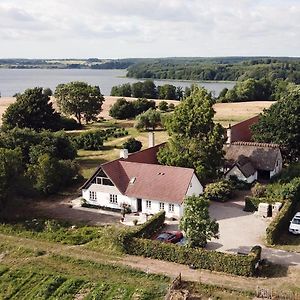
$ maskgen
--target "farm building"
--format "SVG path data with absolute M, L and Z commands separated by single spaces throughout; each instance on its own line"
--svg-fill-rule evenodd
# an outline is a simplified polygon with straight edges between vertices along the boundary
M 282 167 L 282 157 L 279 145 L 275 144 L 258 143 L 250 142 L 234 142 L 225 147 L 225 158 L 226 162 L 225 164 L 226 178 L 235 175 L 241 180 L 251 183 L 256 180 L 260 181 L 263 180 L 268 180 L 281 171 Z
M 132 154 L 128 154 L 126 149 L 121 150 L 121 154 L 119 159 L 106 163 L 102 164 L 82 188 L 82 195 L 87 203 L 102 207 L 114 209 L 121 209 L 121 205 L 125 203 L 131 207 L 132 212 L 139 212 L 147 214 L 154 214 L 162 210 L 166 210 L 166 216 L 172 218 L 179 218 L 182 216 L 184 207 L 184 200 L 187 196 L 203 194 L 203 188 L 196 175 L 194 169 L 159 165 L 157 161 L 156 155 L 159 149 L 163 144 L 154 146 L 153 136 L 150 135 L 150 148 Z

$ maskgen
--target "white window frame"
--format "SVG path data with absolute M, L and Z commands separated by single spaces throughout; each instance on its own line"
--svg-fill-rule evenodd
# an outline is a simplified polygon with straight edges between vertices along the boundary
M 169 204 L 169 212 L 174 212 L 175 206 L 174 204 Z
M 161 202 L 159 204 L 159 209 L 161 210 L 165 210 L 165 203 Z
M 89 191 L 89 200 L 92 201 L 96 201 L 97 199 L 97 193 L 93 191 Z
M 151 200 L 146 200 L 146 207 L 147 209 L 151 209 L 151 203 L 152 205 Z
M 118 196 L 115 194 L 110 194 L 110 203 L 113 204 L 118 204 Z

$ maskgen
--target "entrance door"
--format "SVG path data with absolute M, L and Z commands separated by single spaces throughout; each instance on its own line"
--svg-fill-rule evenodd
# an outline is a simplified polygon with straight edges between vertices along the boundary
M 137 211 L 140 212 L 142 211 L 142 199 L 138 198 L 137 201 Z
M 268 171 L 258 170 L 258 176 L 257 180 L 262 182 L 270 180 L 270 171 Z

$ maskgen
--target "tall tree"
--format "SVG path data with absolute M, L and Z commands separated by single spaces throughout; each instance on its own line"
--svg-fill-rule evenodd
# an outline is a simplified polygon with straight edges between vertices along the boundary
M 14 188 L 23 171 L 22 160 L 22 154 L 20 149 L 11 150 L 11 149 L 0 148 L 0 206 L 3 206 L 7 200 L 10 193 Z
M 253 135 L 253 139 L 259 142 L 276 143 L 282 146 L 284 156 L 287 161 L 299 161 L 300 157 L 300 86 L 294 85 L 289 85 L 285 96 L 272 105 L 269 109 L 265 110 L 260 116 L 258 124 L 252 126 Z
M 91 121 L 96 119 L 97 115 L 101 112 L 102 105 L 104 101 L 104 98 L 100 91 L 100 88 L 97 86 L 92 86 L 84 82 L 75 81 L 65 84 L 61 84 L 57 86 L 56 90 L 54 95 L 56 99 L 60 110 L 64 113 L 68 115 L 74 115 L 80 125 L 83 118 L 87 122 Z
M 149 130 L 147 129 L 155 130 L 156 128 L 157 127 L 162 125 L 162 119 L 161 114 L 160 112 L 153 109 L 150 109 L 145 112 L 141 114 L 136 117 L 136 122 L 135 127 L 139 130 Z
M 3 116 L 3 128 L 10 129 L 15 127 L 24 128 L 30 128 L 38 131 L 44 129 L 57 130 L 60 126 L 60 115 L 56 113 L 52 106 L 49 96 L 44 93 L 42 88 L 35 88 L 31 89 L 27 89 L 23 94 L 18 94 L 17 97 L 16 102 L 10 105 L 7 109 Z
M 184 231 L 188 240 L 188 245 L 191 247 L 203 247 L 206 245 L 207 241 L 214 237 L 215 238 L 219 237 L 218 236 L 219 227 L 218 223 L 210 218 L 208 209 L 209 201 L 205 197 L 201 196 L 191 196 L 186 198 L 184 203 L 185 205 L 184 214 L 180 222 L 180 229 Z
M 175 109 L 173 114 L 168 118 L 164 124 L 168 131 L 170 138 L 167 144 L 159 150 L 158 157 L 159 162 L 163 164 L 185 167 L 194 168 L 200 180 L 205 182 L 217 177 L 220 169 L 223 164 L 223 145 L 225 141 L 224 134 L 224 130 L 220 124 L 215 124 L 213 120 L 215 112 L 213 109 L 214 102 L 210 94 L 205 89 L 198 87 L 194 87 L 191 91 L 191 95 L 182 101 Z

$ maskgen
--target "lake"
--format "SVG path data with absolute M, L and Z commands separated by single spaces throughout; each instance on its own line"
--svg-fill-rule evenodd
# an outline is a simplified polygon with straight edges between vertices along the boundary
M 73 81 L 84 81 L 90 84 L 99 86 L 103 95 L 110 95 L 110 93 L 112 86 L 123 84 L 128 82 L 133 83 L 141 80 L 130 78 L 126 78 L 126 70 L 102 70 L 80 69 L 0 69 L 0 91 L 2 96 L 5 97 L 13 96 L 15 93 L 22 92 L 26 89 L 39 86 L 40 87 L 49 87 L 54 91 L 56 86 L 61 83 L 65 83 Z M 156 85 L 170 84 L 183 87 L 190 86 L 193 82 L 203 86 L 208 90 L 213 91 L 217 96 L 224 87 L 231 88 L 234 86 L 234 82 L 205 82 L 185 81 L 163 80 L 154 80 Z

